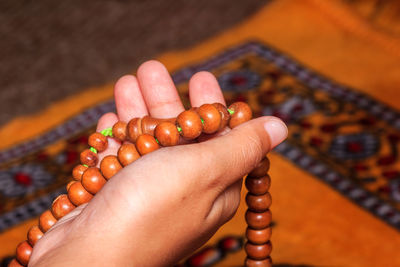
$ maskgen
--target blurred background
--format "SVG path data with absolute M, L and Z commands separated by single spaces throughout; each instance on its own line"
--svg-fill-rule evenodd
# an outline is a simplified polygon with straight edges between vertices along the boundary
M 66 3 L 58 3 L 48 0 L 38 2 L 19 0 L 17 1 L 1 1 L 0 12 L 1 25 L 0 32 L 2 39 L 0 53 L 1 62 L 0 71 L 1 102 L 0 109 L 0 125 L 16 116 L 38 111 L 52 102 L 92 86 L 99 86 L 115 80 L 124 74 L 132 72 L 141 62 L 155 57 L 163 52 L 180 49 L 194 45 L 238 23 L 255 12 L 267 2 L 259 0 L 251 0 L 235 5 L 226 0 L 206 1 L 179 0 L 175 1 L 74 1 Z M 23 100 L 23 105 L 15 105 Z
M 184 103 L 188 104 L 188 80 L 196 71 L 207 70 L 215 74 L 228 102 L 245 101 L 252 106 L 255 116 L 268 115 L 278 116 L 289 125 L 289 139 L 271 153 L 273 233 L 273 266 L 400 266 L 400 257 L 397 252 L 400 245 L 400 174 L 399 154 L 400 134 L 400 92 L 400 2 L 392 0 L 349 0 L 321 1 L 315 0 L 293 1 L 288 0 L 208 1 L 125 1 L 119 0 L 58 2 L 54 1 L 2 0 L 0 4 L 0 185 L 0 266 L 6 266 L 18 243 L 26 238 L 26 233 L 30 226 L 37 224 L 37 216 L 49 208 L 54 197 L 64 192 L 73 167 L 78 163 L 80 152 L 87 147 L 87 140 L 101 114 L 115 110 L 112 98 L 113 83 L 122 75 L 134 72 L 141 63 L 150 59 L 158 59 L 170 70 Z M 241 266 L 245 255 L 243 251 L 245 224 L 243 217 L 247 207 L 242 203 L 235 217 L 217 232 L 215 236 L 193 256 L 182 261 L 182 266 Z

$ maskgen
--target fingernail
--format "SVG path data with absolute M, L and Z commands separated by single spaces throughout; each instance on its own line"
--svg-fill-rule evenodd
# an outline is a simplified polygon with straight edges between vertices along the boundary
M 288 134 L 288 130 L 286 125 L 279 119 L 275 118 L 272 118 L 267 121 L 264 125 L 264 127 L 266 131 L 269 135 L 271 144 L 271 148 L 273 148 L 279 144 L 284 140 L 285 140 Z

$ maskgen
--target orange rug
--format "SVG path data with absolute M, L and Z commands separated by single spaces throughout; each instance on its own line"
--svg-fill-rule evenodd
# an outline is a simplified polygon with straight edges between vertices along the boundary
M 158 57 L 171 71 L 183 98 L 187 104 L 187 81 L 197 70 L 211 70 L 217 77 L 228 101 L 244 100 L 249 102 L 257 115 L 275 115 L 285 120 L 289 126 L 289 138 L 270 155 L 271 167 L 274 227 L 272 259 L 277 266 L 305 265 L 314 266 L 400 266 L 400 257 L 396 255 L 400 242 L 400 170 L 398 152 L 400 137 L 400 118 L 397 85 L 400 81 L 400 39 L 374 28 L 341 2 L 304 0 L 300 2 L 282 0 L 269 3 L 253 17 L 229 31 L 188 50 L 172 52 Z M 71 169 L 97 119 L 102 113 L 113 110 L 111 84 L 100 88 L 93 88 L 56 104 L 38 114 L 16 119 L 1 129 L 0 216 L 0 257 L 11 255 L 17 243 L 24 239 L 27 229 L 37 222 L 35 216 L 48 207 L 54 197 L 63 190 Z M 244 252 L 239 250 L 245 227 L 243 216 L 246 206 L 241 205 L 236 216 L 216 233 L 207 245 L 209 249 L 203 250 L 185 264 L 191 266 L 239 266 L 243 264 Z M 220 241 L 227 236 L 233 236 L 224 243 Z

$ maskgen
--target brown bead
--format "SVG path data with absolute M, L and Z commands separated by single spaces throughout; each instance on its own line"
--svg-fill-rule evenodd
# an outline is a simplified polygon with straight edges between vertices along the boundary
M 248 227 L 246 230 L 246 237 L 251 243 L 256 244 L 262 244 L 266 243 L 270 240 L 272 231 L 271 232 L 271 227 L 269 227 L 259 230 L 253 229 Z
M 91 167 L 86 170 L 82 177 L 81 183 L 88 192 L 92 194 L 96 194 L 104 185 L 106 182 L 106 180 L 101 173 L 99 168 L 93 167 Z
M 97 153 L 95 153 L 89 149 L 85 149 L 80 155 L 80 159 L 81 163 L 86 165 L 90 167 L 96 166 L 98 162 L 98 157 Z
M 239 125 L 245 122 L 250 120 L 252 117 L 252 111 L 248 104 L 247 104 L 243 102 L 236 102 L 231 105 L 230 105 L 228 109 L 234 112 L 231 116 L 229 123 L 229 127 L 233 129 L 234 128 Z
M 154 137 L 148 134 L 143 134 L 138 137 L 136 143 L 136 148 L 140 155 L 144 155 L 156 150 L 160 147 Z
M 272 261 L 270 257 L 267 258 L 263 260 L 255 260 L 248 258 L 246 258 L 245 265 L 245 267 L 272 267 Z
M 140 156 L 140 155 L 136 149 L 135 145 L 131 143 L 126 143 L 121 146 L 118 151 L 118 159 L 120 163 L 124 166 L 126 166 L 138 159 Z
M 219 129 L 220 130 L 224 129 L 228 124 L 230 119 L 230 115 L 226 108 L 223 104 L 219 103 L 213 103 L 212 105 L 217 108 L 221 116 L 221 121 Z
M 72 172 L 72 176 L 75 180 L 80 181 L 82 178 L 83 173 L 85 172 L 88 167 L 84 166 L 80 164 L 74 167 Z
M 113 137 L 122 142 L 126 140 L 127 136 L 127 123 L 126 123 L 122 121 L 117 121 L 119 122 L 115 123 L 112 129 Z
M 187 110 L 179 114 L 177 118 L 177 123 L 176 121 L 177 126 L 181 128 L 181 132 L 180 133 L 184 138 L 188 140 L 192 140 L 198 137 L 202 132 L 202 125 L 203 127 L 201 120 L 199 116 L 195 111 L 191 110 Z
M 100 168 L 103 175 L 106 179 L 110 179 L 112 177 L 119 171 L 123 168 L 119 161 L 117 157 L 113 155 L 108 155 L 103 158 L 100 165 Z
M 23 267 L 23 265 L 22 265 L 15 259 L 13 259 L 8 265 L 8 267 Z
M 142 119 L 140 118 L 134 118 L 128 122 L 126 129 L 127 131 L 127 139 L 134 143 L 135 143 L 137 138 L 142 134 L 142 130 L 141 123 Z
M 154 132 L 155 136 L 159 142 L 162 146 L 173 146 L 177 145 L 179 141 L 180 135 L 177 129 L 176 125 L 170 122 L 161 122 L 161 123 L 157 125 Z
M 16 258 L 18 261 L 20 263 L 25 266 L 28 265 L 29 260 L 32 253 L 32 248 L 27 241 L 20 242 L 16 249 Z
M 57 219 L 59 219 L 63 217 L 68 214 L 68 213 L 74 209 L 75 209 L 75 205 L 71 203 L 71 202 L 66 194 L 62 194 L 55 199 L 52 204 L 52 209 L 51 209 L 53 216 Z
M 269 226 L 271 222 L 272 218 L 272 214 L 271 214 L 270 210 L 260 213 L 253 212 L 249 210 L 247 210 L 245 216 L 246 221 L 249 227 L 253 228 L 258 230 L 263 229 Z
M 88 143 L 89 145 L 97 150 L 97 152 L 101 152 L 107 149 L 108 145 L 108 141 L 107 137 L 100 133 L 96 132 L 89 136 Z
M 245 183 L 246 187 L 250 193 L 254 194 L 255 195 L 262 195 L 268 192 L 271 182 L 270 178 L 267 174 L 266 176 L 259 178 L 253 178 L 247 177 Z
M 34 247 L 38 240 L 44 235 L 43 233 L 38 226 L 35 225 L 30 228 L 27 234 L 27 239 L 31 246 Z
M 57 220 L 53 215 L 50 210 L 47 210 L 41 214 L 39 218 L 39 226 L 40 230 L 44 233 L 48 231 L 57 221 Z
M 88 202 L 93 198 L 93 195 L 88 192 L 83 186 L 81 183 L 82 182 L 74 182 L 76 183 L 72 184 L 68 190 L 68 197 L 69 199 L 74 205 L 78 206 Z
M 256 260 L 263 260 L 268 258 L 272 250 L 272 247 L 271 242 L 266 243 L 261 245 L 253 244 L 249 242 L 248 241 L 245 245 L 245 250 L 248 257 L 249 258 Z
M 71 185 L 77 181 L 70 181 L 66 186 L 67 191 L 68 191 Z
M 268 191 L 267 193 L 266 193 L 262 195 L 254 195 L 250 193 L 249 192 L 246 196 L 246 202 L 250 210 L 256 212 L 263 212 L 267 210 L 270 206 L 272 202 L 271 196 Z
M 211 134 L 216 132 L 220 129 L 221 119 L 221 115 L 217 108 L 211 104 L 204 104 L 198 108 L 197 112 L 199 115 L 202 120 L 203 118 L 203 132 L 207 134 Z
M 154 136 L 156 135 L 154 133 L 156 126 L 163 122 L 169 122 L 175 124 L 176 120 L 176 118 L 161 119 L 157 118 L 153 118 L 149 116 L 146 116 L 142 118 L 141 124 L 142 134 L 148 134 Z
M 256 167 L 247 175 L 252 178 L 257 178 L 262 177 L 266 175 L 267 175 L 270 165 L 269 159 L 265 157 L 264 159 L 260 161 Z

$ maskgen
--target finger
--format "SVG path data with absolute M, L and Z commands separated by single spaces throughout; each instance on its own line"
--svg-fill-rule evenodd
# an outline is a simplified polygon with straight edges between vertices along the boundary
M 218 102 L 226 106 L 225 100 L 217 80 L 213 74 L 207 71 L 203 71 L 197 73 L 193 75 L 189 82 L 189 94 L 191 105 L 194 107 L 198 107 L 206 103 L 210 104 Z M 206 134 L 201 135 L 197 140 L 200 142 L 203 142 L 220 135 L 226 134 L 230 129 L 226 128 L 216 133 L 208 135 Z
M 203 71 L 197 73 L 193 75 L 189 82 L 189 95 L 191 104 L 193 107 L 197 107 L 203 104 L 207 103 L 211 104 L 217 102 L 226 105 L 223 95 L 217 80 L 213 74 L 209 72 Z
M 135 76 L 131 75 L 125 75 L 119 79 L 115 85 L 114 90 L 114 95 L 116 106 L 118 116 L 119 120 L 127 122 L 135 117 L 142 117 L 148 114 L 147 108 L 140 89 L 139 84 Z
M 196 168 L 191 167 L 193 172 L 205 173 L 205 177 L 202 177 L 206 187 L 213 187 L 218 190 L 224 189 L 243 177 L 246 173 L 250 172 L 269 151 L 280 143 L 287 137 L 288 131 L 286 125 L 279 119 L 275 117 L 261 117 L 245 123 L 235 128 L 227 134 L 196 145 L 196 152 L 195 156 Z M 204 172 L 204 166 L 207 166 L 207 172 Z
M 105 129 L 113 126 L 118 120 L 118 118 L 116 114 L 112 113 L 106 113 L 99 119 L 96 131 L 99 132 Z M 107 155 L 116 155 L 120 144 L 119 142 L 112 138 L 108 138 L 108 145 L 107 149 L 102 152 L 98 153 L 99 160 L 98 162 L 98 166 L 99 166 L 102 159 Z
M 166 118 L 175 117 L 184 110 L 184 108 L 181 101 L 172 79 L 164 65 L 157 61 L 152 60 L 144 63 L 139 67 L 137 74 L 138 79 L 141 90 L 143 96 L 149 112 L 152 117 L 159 118 Z

